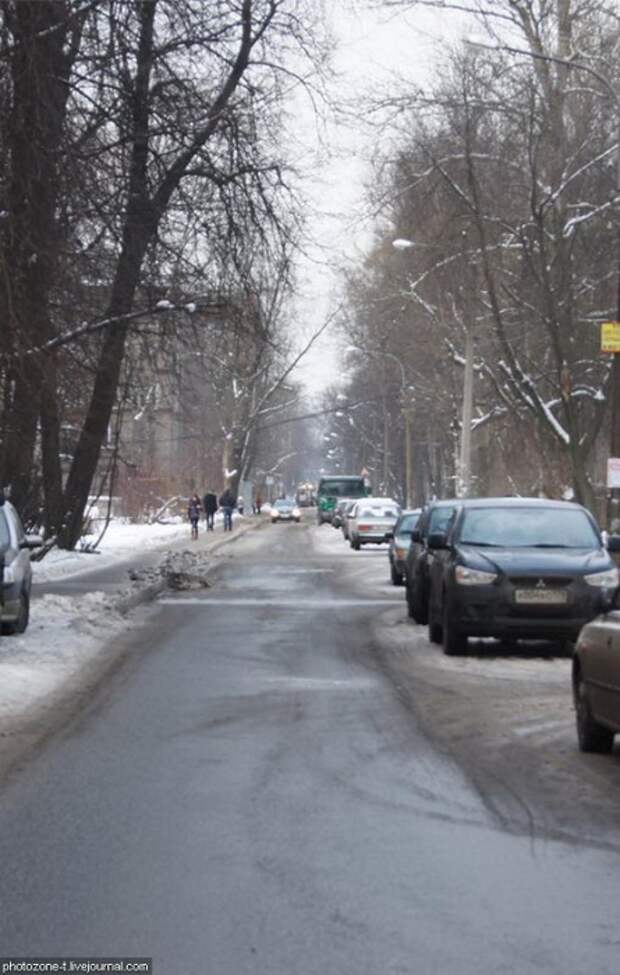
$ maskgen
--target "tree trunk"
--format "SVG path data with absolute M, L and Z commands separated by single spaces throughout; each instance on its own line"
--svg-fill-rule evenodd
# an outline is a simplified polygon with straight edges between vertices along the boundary
M 81 23 L 79 18 L 71 20 L 72 9 L 64 0 L 23 0 L 5 13 L 14 41 L 10 62 L 13 91 L 13 107 L 8 129 L 10 176 L 7 189 L 8 229 L 6 241 L 3 303 L 10 337 L 10 352 L 16 360 L 12 420 L 8 425 L 4 478 L 11 486 L 13 500 L 28 519 L 30 502 L 34 508 L 33 474 L 38 421 L 41 405 L 45 400 L 47 428 L 57 414 L 55 399 L 55 379 L 47 374 L 48 364 L 44 353 L 31 352 L 52 337 L 53 329 L 49 313 L 49 296 L 57 264 L 58 242 L 56 211 L 59 189 L 59 152 L 63 136 L 70 71 L 78 49 Z M 48 458 L 47 482 L 56 498 L 60 487 L 60 470 L 58 460 L 52 461 Z M 71 24 L 71 44 L 65 52 Z

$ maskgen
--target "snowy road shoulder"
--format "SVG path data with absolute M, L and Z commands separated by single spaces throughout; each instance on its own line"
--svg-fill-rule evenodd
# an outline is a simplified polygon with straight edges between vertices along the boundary
M 144 623 L 148 610 L 134 608 L 164 588 L 179 589 L 203 588 L 209 585 L 205 575 L 213 568 L 215 555 L 222 546 L 246 533 L 255 523 L 236 519 L 236 531 L 231 535 L 217 532 L 207 540 L 204 531 L 192 551 L 186 523 L 160 526 L 113 524 L 102 543 L 100 557 L 82 553 L 50 553 L 43 563 L 33 565 L 36 581 L 54 582 L 66 579 L 87 581 L 91 570 L 129 562 L 134 556 L 137 567 L 145 552 L 156 555 L 147 570 L 138 570 L 114 592 L 93 590 L 64 595 L 44 594 L 32 600 L 30 622 L 25 634 L 0 637 L 0 777 L 24 751 L 57 725 L 65 712 L 69 715 L 71 701 L 92 687 L 123 651 L 126 641 L 118 638 L 135 635 Z

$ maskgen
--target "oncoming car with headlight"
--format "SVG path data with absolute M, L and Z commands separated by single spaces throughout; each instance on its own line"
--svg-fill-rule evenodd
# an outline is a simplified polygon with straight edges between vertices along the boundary
M 583 625 L 612 606 L 618 587 L 620 575 L 609 553 L 620 551 L 620 536 L 610 536 L 606 550 L 594 517 L 579 504 L 541 499 L 505 498 L 480 498 L 458 505 L 447 531 L 430 533 L 427 545 L 435 556 L 430 570 L 429 635 L 432 642 L 442 642 L 445 654 L 455 654 L 465 650 L 468 636 L 540 640 L 575 641 Z
M 271 518 L 272 524 L 281 521 L 291 521 L 300 522 L 301 514 L 300 510 L 295 501 L 288 499 L 279 499 L 271 505 Z

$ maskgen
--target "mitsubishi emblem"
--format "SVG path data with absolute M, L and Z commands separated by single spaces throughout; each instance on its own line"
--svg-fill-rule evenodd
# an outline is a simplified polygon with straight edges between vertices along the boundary
M 546 585 L 543 579 L 539 579 L 536 585 L 536 589 L 542 589 L 546 588 Z

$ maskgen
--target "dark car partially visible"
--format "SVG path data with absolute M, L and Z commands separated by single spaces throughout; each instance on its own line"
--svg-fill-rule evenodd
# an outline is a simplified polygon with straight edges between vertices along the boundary
M 584 507 L 572 503 L 539 499 L 499 498 L 470 500 L 458 507 L 449 530 L 430 533 L 427 545 L 435 556 L 430 570 L 429 635 L 432 642 L 442 642 L 445 654 L 455 654 L 465 650 L 468 636 L 574 642 L 585 624 L 612 606 L 619 585 L 619 573 L 609 553 L 620 550 L 620 536 L 611 536 L 606 549 L 594 518 Z
M 403 511 L 394 527 L 393 536 L 390 542 L 388 554 L 390 565 L 390 577 L 393 585 L 402 585 L 404 580 L 405 562 L 412 540 L 412 534 L 420 518 L 421 509 L 412 509 Z
M 404 570 L 408 615 L 420 624 L 426 624 L 428 620 L 429 567 L 433 559 L 433 554 L 428 547 L 428 537 L 431 532 L 445 531 L 460 502 L 453 499 L 444 499 L 430 502 L 424 506 L 417 524 L 412 534 L 411 544 L 406 556 Z

